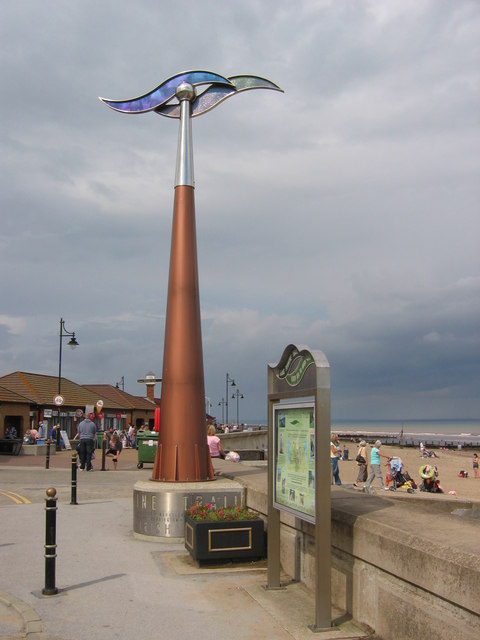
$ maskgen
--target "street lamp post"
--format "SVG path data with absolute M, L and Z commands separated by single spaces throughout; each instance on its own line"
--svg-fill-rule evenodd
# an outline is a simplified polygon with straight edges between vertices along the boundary
M 65 322 L 62 317 L 60 320 L 59 347 L 59 358 L 58 381 L 58 395 L 61 399 L 61 385 L 62 347 L 62 342 L 63 338 L 71 337 L 71 338 L 68 344 L 73 351 L 78 345 L 78 343 L 75 337 L 75 332 L 68 332 L 65 328 Z M 56 431 L 56 450 L 59 451 L 61 447 L 60 446 L 60 403 L 58 406 L 57 418 L 58 428 Z
M 205 405 L 206 413 L 209 415 L 211 415 L 212 405 L 211 401 L 209 397 L 205 396 Z
M 222 424 L 224 424 L 224 412 L 225 400 L 223 397 L 219 403 L 217 405 L 222 407 Z
M 237 389 L 235 393 L 232 395 L 232 399 L 236 399 L 236 422 L 238 426 L 240 424 L 239 419 L 239 399 L 243 399 L 244 395 Z
M 225 424 L 229 425 L 228 405 L 228 401 L 229 393 L 228 389 L 229 383 L 230 381 L 232 387 L 236 386 L 235 381 L 230 377 L 228 371 L 226 374 L 226 384 L 225 405 L 225 411 L 226 417 Z

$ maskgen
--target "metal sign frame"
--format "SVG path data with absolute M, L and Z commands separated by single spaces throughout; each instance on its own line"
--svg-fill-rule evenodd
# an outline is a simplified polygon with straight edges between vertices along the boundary
M 314 444 L 315 454 L 315 623 L 309 627 L 313 631 L 322 631 L 332 628 L 331 609 L 331 473 L 330 450 L 330 366 L 326 357 L 322 351 L 316 350 L 312 351 L 305 345 L 290 344 L 285 349 L 278 363 L 268 365 L 268 449 L 270 454 L 268 458 L 268 546 L 267 589 L 283 588 L 280 582 L 280 510 L 274 505 L 275 454 L 274 429 L 274 411 L 280 403 L 313 401 L 315 426 Z

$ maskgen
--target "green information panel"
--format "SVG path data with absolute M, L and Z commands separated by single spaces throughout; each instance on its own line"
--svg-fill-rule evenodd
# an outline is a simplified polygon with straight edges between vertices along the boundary
M 314 402 L 293 404 L 279 404 L 273 407 L 274 441 L 274 507 L 291 512 L 295 516 L 313 523 L 315 522 L 315 417 Z

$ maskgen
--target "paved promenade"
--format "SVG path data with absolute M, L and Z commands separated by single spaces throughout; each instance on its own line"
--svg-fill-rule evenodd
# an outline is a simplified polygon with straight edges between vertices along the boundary
M 71 453 L 66 451 L 52 456 L 50 470 L 44 470 L 44 458 L 34 456 L 0 457 L 0 511 L 2 536 L 0 542 L 0 637 L 56 640 L 133 639 L 151 640 L 194 638 L 244 640 L 248 639 L 281 640 L 315 638 L 307 625 L 315 621 L 312 595 L 299 584 L 290 585 L 288 590 L 266 591 L 266 564 L 230 565 L 218 568 L 197 568 L 182 544 L 138 541 L 132 533 L 132 505 L 133 485 L 138 479 L 147 480 L 151 475 L 151 464 L 137 470 L 137 452 L 127 450 L 122 453 L 119 471 L 100 471 L 101 463 L 97 459 L 94 473 L 78 472 L 77 505 L 70 505 L 70 481 Z M 48 487 L 55 487 L 58 493 L 56 585 L 60 592 L 57 596 L 45 597 L 40 593 L 44 584 L 45 492 Z M 358 638 L 367 635 L 347 620 L 338 630 L 322 634 L 322 638 Z M 341 613 L 333 610 L 334 617 Z

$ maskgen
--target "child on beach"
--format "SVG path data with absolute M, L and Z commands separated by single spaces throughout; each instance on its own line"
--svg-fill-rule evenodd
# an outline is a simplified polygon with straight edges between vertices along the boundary
M 474 477 L 476 480 L 479 476 L 479 458 L 476 452 L 473 455 L 473 469 Z
M 426 465 L 422 465 L 419 470 L 419 474 L 422 479 L 422 482 L 419 487 L 419 490 L 425 492 L 444 493 L 444 489 L 440 486 L 438 476 L 438 470 L 436 466 Z

